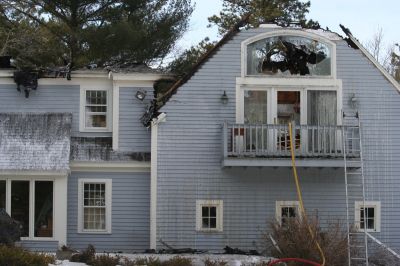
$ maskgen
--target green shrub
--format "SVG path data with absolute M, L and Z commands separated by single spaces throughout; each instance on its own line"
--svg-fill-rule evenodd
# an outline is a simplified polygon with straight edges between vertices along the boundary
M 54 263 L 54 257 L 49 255 L 37 253 L 30 252 L 17 247 L 11 247 L 0 245 L 0 265 L 5 266 L 46 266 L 50 263 Z

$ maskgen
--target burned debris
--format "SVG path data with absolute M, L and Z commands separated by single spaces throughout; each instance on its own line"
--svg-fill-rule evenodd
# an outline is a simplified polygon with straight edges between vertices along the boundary
M 304 45 L 299 45 L 288 41 L 282 40 L 278 40 L 267 53 L 261 64 L 260 68 L 262 73 L 267 73 L 276 74 L 279 70 L 282 72 L 289 71 L 291 75 L 295 75 L 299 74 L 303 76 L 311 74 L 308 65 L 309 63 L 314 65 L 323 61 L 328 56 L 322 51 L 314 51 Z

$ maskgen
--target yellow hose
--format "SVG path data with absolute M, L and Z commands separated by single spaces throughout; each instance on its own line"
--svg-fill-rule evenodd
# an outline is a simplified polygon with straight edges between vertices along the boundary
M 293 124 L 289 123 L 289 138 L 291 154 L 292 167 L 296 186 L 297 194 L 299 201 L 300 209 L 302 216 L 306 223 L 308 228 L 309 233 L 311 237 L 315 242 L 315 244 L 320 254 L 322 261 L 321 266 L 325 266 L 326 261 L 324 253 L 317 239 L 316 239 L 313 231 L 308 223 L 307 217 L 302 197 L 301 189 L 297 172 L 295 161 L 294 147 L 292 131 L 292 125 Z

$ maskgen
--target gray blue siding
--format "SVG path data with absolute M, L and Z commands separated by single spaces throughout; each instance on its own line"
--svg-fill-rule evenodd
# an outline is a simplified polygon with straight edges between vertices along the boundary
M 189 247 L 201 249 L 221 250 L 226 245 L 248 249 L 260 248 L 260 238 L 267 226 L 267 222 L 275 218 L 275 200 L 296 200 L 291 168 L 241 168 L 221 169 L 221 125 L 224 121 L 235 122 L 236 99 L 235 94 L 236 77 L 240 77 L 241 71 L 240 47 L 242 41 L 268 29 L 255 29 L 239 33 L 225 45 L 197 71 L 195 75 L 173 95 L 161 111 L 167 113 L 167 121 L 159 125 L 158 148 L 158 175 L 157 238 L 175 247 Z M 360 51 L 349 48 L 344 41 L 337 41 L 337 68 L 338 78 L 343 80 L 343 107 L 345 112 L 349 111 L 350 94 L 355 93 L 359 100 L 363 126 L 365 167 L 368 184 L 367 200 L 380 200 L 382 204 L 382 233 L 376 233 L 377 237 L 395 249 L 400 250 L 400 231 L 398 227 L 399 210 L 393 207 L 400 205 L 399 189 L 400 157 L 398 152 L 400 145 L 399 131 L 400 119 L 400 95 L 395 89 Z M 345 193 L 343 169 L 299 169 L 304 195 L 305 204 L 310 214 L 317 213 L 323 223 L 330 220 L 343 219 L 345 215 Z M 195 199 L 224 199 L 224 231 L 220 233 L 199 233 L 195 231 Z M 221 104 L 220 97 L 225 89 L 229 99 L 228 105 Z M 164 248 L 160 241 L 157 248 Z
M 119 113 L 119 148 L 121 151 L 150 152 L 150 138 L 151 136 L 150 129 L 144 127 L 140 121 L 140 119 L 153 98 L 153 87 L 143 88 L 145 87 L 137 88 L 128 88 L 120 87 L 120 95 L 119 104 L 120 108 Z M 147 91 L 147 95 L 144 101 L 142 102 L 135 98 L 135 95 L 138 90 L 143 90 Z
M 16 84 L 7 85 L 2 83 L 0 86 L 0 97 L 1 101 L 0 108 L 0 113 L 19 112 L 28 112 L 37 113 L 41 112 L 66 113 L 72 113 L 72 130 L 71 132 L 72 136 L 111 136 L 111 133 L 83 133 L 79 132 L 80 93 L 80 86 L 76 85 L 47 85 L 39 86 L 36 91 L 31 91 L 29 98 L 25 98 L 23 92 L 19 93 L 16 89 Z
M 32 250 L 30 251 L 49 252 L 56 252 L 58 249 L 58 241 L 51 241 L 33 240 L 23 240 L 25 241 L 18 242 L 17 245 L 25 249 Z
M 150 189 L 149 185 L 150 177 L 150 173 L 95 173 L 73 172 L 69 178 L 68 183 L 68 206 L 67 241 L 68 245 L 75 249 L 85 249 L 90 244 L 94 245 L 98 252 L 117 252 L 121 251 L 126 252 L 142 252 L 149 247 L 149 219 Z M 101 178 L 112 179 L 112 234 L 94 234 L 78 233 L 78 229 L 77 225 L 78 221 L 78 178 Z

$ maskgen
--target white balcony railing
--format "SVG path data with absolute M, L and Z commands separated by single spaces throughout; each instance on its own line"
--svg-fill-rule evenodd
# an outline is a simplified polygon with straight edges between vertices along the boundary
M 290 157 L 289 129 L 287 125 L 253 124 L 229 124 L 225 123 L 223 127 L 223 147 L 224 157 L 258 157 L 270 158 Z M 323 126 L 301 125 L 296 125 L 292 127 L 295 144 L 295 153 L 297 157 L 309 158 L 334 158 L 343 157 L 343 143 L 342 130 L 345 130 L 347 138 L 346 153 L 347 157 L 359 157 L 359 130 L 358 126 Z

